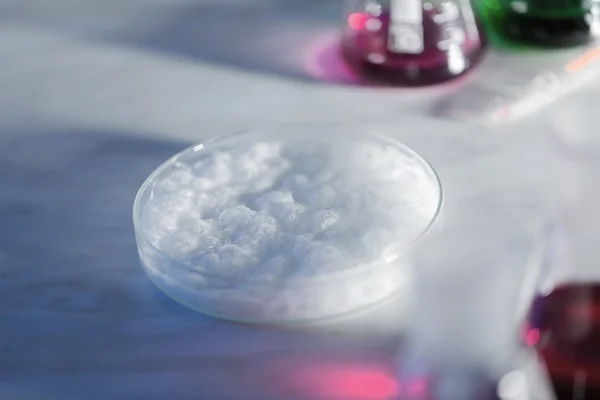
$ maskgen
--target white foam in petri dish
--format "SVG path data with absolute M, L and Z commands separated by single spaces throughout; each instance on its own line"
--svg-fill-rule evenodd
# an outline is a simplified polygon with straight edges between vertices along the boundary
M 183 151 L 160 166 L 143 184 L 135 200 L 134 223 L 141 262 L 151 280 L 169 296 L 188 306 L 210 315 L 241 322 L 264 323 L 291 323 L 325 318 L 347 313 L 383 301 L 406 285 L 408 269 L 402 260 L 408 249 L 430 228 L 439 215 L 442 203 L 441 185 L 433 168 L 411 149 L 391 139 L 349 128 L 308 126 L 244 132 L 213 139 Z

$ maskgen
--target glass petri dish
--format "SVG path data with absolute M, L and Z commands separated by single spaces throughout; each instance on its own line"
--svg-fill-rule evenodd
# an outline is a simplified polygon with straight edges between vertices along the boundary
M 334 126 L 289 126 L 236 133 L 211 139 L 183 151 L 159 166 L 141 186 L 134 203 L 134 226 L 141 263 L 151 280 L 170 297 L 183 304 L 209 315 L 239 322 L 277 324 L 304 322 L 342 315 L 380 302 L 407 287 L 409 276 L 407 265 L 409 250 L 438 220 L 443 201 L 441 183 L 434 169 L 414 151 L 395 140 L 353 128 Z

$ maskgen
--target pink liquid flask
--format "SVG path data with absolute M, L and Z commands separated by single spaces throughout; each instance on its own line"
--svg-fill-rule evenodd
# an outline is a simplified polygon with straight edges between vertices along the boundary
M 342 50 L 345 58 L 353 69 L 361 76 L 371 81 L 404 86 L 418 86 L 439 83 L 461 76 L 475 66 L 481 58 L 485 48 L 485 42 L 479 25 L 468 0 L 351 0 L 346 12 L 342 43 Z
M 533 286 L 531 303 L 522 331 L 524 343 L 536 351 L 545 363 L 557 400 L 600 400 L 600 270 L 598 260 L 600 245 L 600 214 L 597 209 L 600 202 L 600 151 L 597 127 L 593 124 L 597 121 L 596 112 L 590 97 L 595 92 L 584 90 L 573 95 L 569 102 L 555 109 L 550 119 L 548 133 L 557 156 L 554 162 L 561 167 L 555 174 L 556 180 L 552 195 L 554 214 L 550 219 L 541 241 L 537 265 L 540 272 Z
M 525 333 L 525 340 L 528 345 L 534 346 L 546 364 L 558 400 L 572 400 L 573 398 L 585 400 L 600 399 L 600 319 L 600 285 L 594 282 L 588 283 L 575 282 L 563 284 L 547 294 L 538 296 L 535 300 Z

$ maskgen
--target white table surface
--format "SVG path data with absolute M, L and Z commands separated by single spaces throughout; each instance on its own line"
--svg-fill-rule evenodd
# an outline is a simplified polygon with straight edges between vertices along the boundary
M 212 319 L 179 306 L 155 289 L 138 264 L 130 211 L 137 188 L 154 167 L 179 150 L 206 137 L 255 126 L 288 123 L 338 123 L 367 124 L 412 146 L 436 167 L 444 183 L 449 212 L 464 209 L 476 214 L 503 220 L 509 213 L 520 229 L 534 229 L 540 205 L 546 198 L 544 178 L 552 178 L 549 154 L 533 120 L 491 133 L 434 115 L 435 106 L 449 96 L 460 96 L 468 85 L 486 80 L 501 68 L 531 65 L 526 56 L 490 54 L 480 69 L 459 84 L 419 90 L 383 89 L 356 86 L 336 56 L 325 51 L 339 24 L 340 1 L 303 0 L 1 0 L 0 5 L 0 399 L 204 399 L 209 400 L 334 399 L 325 381 L 298 372 L 307 366 L 346 363 L 391 369 L 394 349 L 402 323 L 403 301 L 393 301 L 368 313 L 314 327 L 287 330 L 238 325 Z M 546 55 L 535 61 L 555 59 Z

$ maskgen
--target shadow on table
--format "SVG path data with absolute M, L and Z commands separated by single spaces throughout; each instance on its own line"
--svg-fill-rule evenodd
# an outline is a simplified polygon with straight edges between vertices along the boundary
M 359 84 L 359 80 L 346 65 L 340 55 L 338 39 L 343 4 L 342 0 L 262 0 L 258 2 L 228 1 L 188 3 L 180 5 L 174 4 L 164 11 L 164 16 L 133 35 L 114 33 L 112 39 L 171 55 L 236 69 L 308 82 L 324 82 L 344 84 Z
M 138 262 L 132 224 L 132 205 L 137 190 L 148 174 L 163 161 L 186 146 L 181 143 L 121 135 L 116 133 L 73 130 L 72 131 L 4 132 L 0 137 L 0 228 L 0 277 L 0 310 L 8 312 L 31 311 L 35 310 L 59 313 L 111 314 L 127 312 L 139 306 L 140 296 L 148 290 L 139 285 L 130 286 L 144 277 Z

